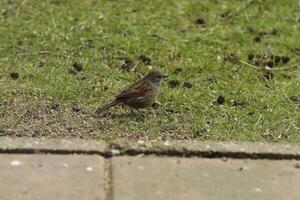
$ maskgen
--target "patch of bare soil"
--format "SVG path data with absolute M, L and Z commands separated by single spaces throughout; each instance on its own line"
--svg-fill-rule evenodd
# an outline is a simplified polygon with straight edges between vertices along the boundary
M 81 107 L 76 104 L 68 106 L 61 105 L 58 103 L 42 99 L 37 99 L 28 101 L 24 99 L 15 100 L 11 99 L 9 100 L 0 100 L 0 128 L 1 132 L 0 136 L 17 136 L 42 137 L 42 136 L 54 138 L 96 138 L 100 135 L 95 133 L 104 128 L 103 124 L 98 120 L 92 116 L 92 111 Z
M 15 98 L 0 99 L 0 136 L 23 137 L 25 136 L 30 137 L 65 138 L 102 139 L 109 141 L 119 138 L 126 138 L 130 140 L 146 140 L 154 135 L 146 128 L 138 128 L 141 123 L 147 123 L 147 117 L 153 117 L 158 114 L 162 115 L 166 115 L 170 118 L 179 117 L 180 114 L 168 108 L 164 109 L 161 108 L 145 110 L 144 118 L 131 112 L 128 108 L 116 107 L 100 116 L 95 115 L 96 108 L 91 106 L 87 107 L 78 103 L 74 103 L 67 105 L 63 105 L 59 103 L 43 97 L 37 97 L 27 96 L 21 97 L 19 96 Z M 160 125 L 160 133 L 154 137 L 158 140 L 175 139 L 190 139 L 186 129 L 174 121 L 174 123 Z

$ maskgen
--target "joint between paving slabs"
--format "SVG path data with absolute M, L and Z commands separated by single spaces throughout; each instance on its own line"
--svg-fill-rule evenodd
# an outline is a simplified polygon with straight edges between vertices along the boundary
M 112 170 L 112 162 L 111 158 L 106 158 L 108 159 L 105 159 L 104 169 L 106 170 L 104 170 L 105 176 L 105 186 L 106 198 L 104 199 L 109 200 L 113 200 L 113 179 L 112 175 L 113 177 Z

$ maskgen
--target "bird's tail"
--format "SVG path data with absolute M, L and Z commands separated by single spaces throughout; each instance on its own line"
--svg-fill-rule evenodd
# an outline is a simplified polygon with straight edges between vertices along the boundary
M 114 101 L 110 103 L 103 106 L 104 107 L 99 107 L 96 111 L 96 112 L 94 113 L 99 114 L 108 109 L 111 107 L 112 107 L 119 104 L 119 102 L 115 100 Z

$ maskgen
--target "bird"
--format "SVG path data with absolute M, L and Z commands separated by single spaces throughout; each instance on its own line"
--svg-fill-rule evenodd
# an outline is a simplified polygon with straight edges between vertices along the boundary
M 140 79 L 136 81 L 132 84 L 120 92 L 115 98 L 112 102 L 100 107 L 96 110 L 96 114 L 99 114 L 114 106 L 123 105 L 125 105 L 135 109 L 142 109 L 150 106 L 154 103 L 157 98 L 159 94 L 162 81 L 167 76 L 162 73 L 158 71 L 152 71 L 147 74 L 147 75 Z

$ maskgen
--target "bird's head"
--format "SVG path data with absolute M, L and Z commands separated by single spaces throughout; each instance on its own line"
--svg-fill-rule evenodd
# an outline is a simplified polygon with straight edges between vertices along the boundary
M 158 71 L 153 71 L 151 72 L 150 72 L 143 78 L 149 81 L 156 86 L 159 86 L 160 85 L 162 80 L 166 77 L 168 76 Z

